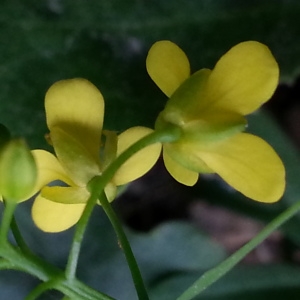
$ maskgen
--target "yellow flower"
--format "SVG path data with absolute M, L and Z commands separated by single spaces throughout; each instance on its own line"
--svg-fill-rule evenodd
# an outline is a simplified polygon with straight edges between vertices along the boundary
M 54 148 L 56 156 L 44 150 L 32 150 L 33 154 L 37 163 L 38 171 L 38 179 L 36 190 L 42 188 L 33 205 L 32 214 L 35 224 L 41 229 L 48 232 L 58 232 L 69 228 L 79 220 L 90 194 L 86 186 L 92 178 L 101 174 L 111 161 L 137 140 L 152 132 L 150 128 L 140 127 L 134 127 L 127 130 L 118 136 L 113 132 L 102 130 L 104 111 L 104 100 L 99 90 L 87 80 L 81 79 L 73 79 L 58 82 L 51 86 L 46 95 L 45 104 L 47 124 L 50 131 L 49 139 Z M 161 144 L 154 144 L 138 152 L 125 163 L 117 172 L 112 180 L 104 190 L 110 202 L 114 199 L 116 192 L 116 186 L 125 184 L 145 174 L 154 164 L 158 159 L 161 149 Z M 68 186 L 45 186 L 56 179 L 63 182 Z
M 170 99 L 156 121 L 156 129 L 162 129 L 168 126 L 179 126 L 182 131 L 182 138 L 175 142 L 163 144 L 163 157 L 167 170 L 177 181 L 190 186 L 195 184 L 200 173 L 216 173 L 234 188 L 248 197 L 261 202 L 273 202 L 278 200 L 283 194 L 285 187 L 285 170 L 282 162 L 270 145 L 258 137 L 247 133 L 241 133 L 245 129 L 246 121 L 244 116 L 256 110 L 271 97 L 278 83 L 279 73 L 278 65 L 268 48 L 263 44 L 253 41 L 243 42 L 230 49 L 217 63 L 213 70 L 203 69 L 191 75 L 189 62 L 184 52 L 176 45 L 169 41 L 161 41 L 154 44 L 150 50 L 147 59 L 147 69 L 150 76 L 157 85 Z

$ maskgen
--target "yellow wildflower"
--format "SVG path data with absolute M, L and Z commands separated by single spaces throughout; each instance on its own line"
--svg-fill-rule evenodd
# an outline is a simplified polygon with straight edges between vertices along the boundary
M 38 171 L 38 189 L 43 187 L 35 200 L 32 210 L 33 221 L 41 229 L 48 232 L 58 232 L 69 228 L 79 220 L 90 194 L 86 186 L 92 178 L 100 175 L 110 162 L 137 140 L 152 132 L 150 128 L 140 127 L 130 128 L 118 136 L 114 132 L 102 131 L 104 111 L 104 100 L 99 90 L 87 80 L 81 79 L 74 79 L 60 81 L 51 86 L 46 95 L 45 104 L 47 124 L 50 131 L 49 139 L 54 148 L 56 156 L 44 150 L 34 150 L 33 154 L 37 163 Z M 154 164 L 158 158 L 161 150 L 161 145 L 155 144 L 140 151 L 128 160 L 118 171 L 105 189 L 106 195 L 111 202 L 114 198 L 116 186 L 125 184 L 145 174 Z M 44 186 L 55 180 L 63 181 L 68 186 Z
M 190 186 L 195 184 L 200 173 L 216 173 L 234 188 L 248 197 L 261 202 L 275 202 L 282 196 L 285 186 L 285 170 L 282 162 L 271 146 L 257 136 L 243 132 L 247 123 L 244 116 L 253 112 L 271 97 L 278 83 L 279 73 L 278 65 L 268 48 L 259 42 L 251 41 L 241 43 L 230 49 L 217 63 L 213 70 L 203 69 L 191 75 L 189 62 L 184 52 L 176 45 L 169 41 L 161 41 L 154 44 L 150 50 L 147 59 L 147 69 L 150 76 L 157 85 L 170 99 L 156 121 L 156 129 L 162 129 L 169 126 L 179 126 L 182 131 L 182 138 L 176 142 L 164 143 L 163 148 L 163 157 L 167 170 L 177 181 Z

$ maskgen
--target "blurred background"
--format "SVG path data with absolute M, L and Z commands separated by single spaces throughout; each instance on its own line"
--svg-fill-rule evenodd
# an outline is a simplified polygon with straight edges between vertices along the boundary
M 296 0 L 257 0 L 249 1 L 227 0 L 44 0 L 2 0 L 0 6 L 0 122 L 8 127 L 14 137 L 25 137 L 31 148 L 50 149 L 43 136 L 47 133 L 44 108 L 44 95 L 52 83 L 61 79 L 83 77 L 94 83 L 101 91 L 105 99 L 105 129 L 121 131 L 136 125 L 153 127 L 157 114 L 162 110 L 167 99 L 151 80 L 146 71 L 145 62 L 147 52 L 155 41 L 165 39 L 175 42 L 185 51 L 190 60 L 193 71 L 203 68 L 213 68 L 219 57 L 237 43 L 248 40 L 256 40 L 269 46 L 280 66 L 280 84 L 272 99 L 259 111 L 249 117 L 248 131 L 262 137 L 274 147 L 284 161 L 287 172 L 287 190 L 282 200 L 272 205 L 260 204 L 246 198 L 229 187 L 215 175 L 201 176 L 195 187 L 189 188 L 176 183 L 167 173 L 161 161 L 147 175 L 128 186 L 114 203 L 114 207 L 125 225 L 152 299 L 159 300 L 173 300 L 206 270 L 216 265 L 250 239 L 269 221 L 295 202 L 300 200 L 300 162 L 299 157 L 300 135 L 300 82 L 297 78 L 300 73 L 300 3 Z M 284 296 L 289 299 L 300 299 L 300 216 L 298 215 L 246 257 L 242 263 L 198 298 L 203 300 L 266 299 L 280 299 Z M 86 283 L 120 300 L 132 300 L 136 298 L 129 272 L 110 225 L 100 207 L 96 207 L 83 246 L 78 275 Z M 74 228 L 60 234 L 46 234 L 39 231 L 29 218 L 32 201 L 20 204 L 16 216 L 26 240 L 36 253 L 63 268 L 66 262 Z M 22 300 L 39 281 L 31 277 L 17 272 L 0 271 L 0 299 Z M 61 299 L 62 295 L 52 291 L 42 295 L 41 300 Z

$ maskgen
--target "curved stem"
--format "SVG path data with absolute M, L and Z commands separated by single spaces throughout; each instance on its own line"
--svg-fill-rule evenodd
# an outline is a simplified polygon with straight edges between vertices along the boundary
M 57 286 L 59 281 L 61 281 L 61 279 L 55 278 L 52 280 L 51 280 L 43 282 L 36 287 L 26 296 L 25 300 L 34 300 L 36 299 L 45 292 L 54 288 Z
M 11 223 L 11 230 L 13 234 L 15 240 L 19 248 L 25 253 L 32 253 L 30 249 L 27 245 L 20 231 L 17 223 L 15 217 L 13 217 Z
M 263 241 L 273 232 L 297 213 L 300 209 L 300 201 L 299 201 L 278 216 L 271 222 L 267 225 L 265 227 L 262 231 L 246 244 L 213 269 L 211 269 L 205 273 L 185 291 L 182 295 L 177 298 L 177 300 L 188 300 L 192 299 L 198 295 L 228 272 L 249 253 Z
M 66 295 L 65 298 L 68 299 L 80 299 L 85 300 L 83 299 L 96 300 L 115 300 L 105 295 L 99 295 L 98 292 L 93 290 L 82 284 L 78 281 L 74 280 L 73 286 L 69 286 L 69 282 L 66 282 L 64 277 L 56 277 L 48 281 L 44 282 L 39 285 L 26 296 L 25 300 L 35 300 L 45 292 L 48 290 L 55 289 L 60 291 Z
M 113 227 L 118 238 L 121 247 L 124 252 L 133 280 L 138 296 L 139 300 L 147 300 L 149 299 L 142 277 L 138 265 L 136 261 L 129 242 L 120 222 L 117 216 L 111 206 L 107 198 L 103 192 L 100 200 L 101 204 Z
M 176 127 L 172 127 L 167 130 L 161 131 L 155 131 L 138 141 L 132 145 L 127 149 L 108 166 L 101 176 L 96 177 L 92 179 L 89 185 L 94 186 L 91 190 L 91 195 L 84 210 L 82 215 L 77 224 L 70 252 L 66 269 L 66 275 L 67 279 L 71 281 L 75 278 L 76 274 L 76 270 L 78 262 L 82 240 L 89 219 L 93 209 L 97 201 L 99 195 L 101 195 L 105 187 L 113 177 L 116 172 L 120 167 L 123 164 L 133 155 L 140 150 L 152 144 L 162 142 L 168 142 L 173 141 L 178 139 L 181 133 L 180 129 Z M 97 180 L 97 185 L 92 183 Z
M 76 279 L 70 282 L 65 279 L 65 275 L 63 271 L 58 268 L 51 265 L 45 261 L 38 257 L 31 254 L 21 252 L 7 242 L 0 244 L 0 256 L 4 258 L 8 262 L 4 264 L 4 268 L 7 264 L 12 269 L 23 271 L 47 283 L 42 285 L 42 289 L 43 287 L 52 288 L 60 291 L 72 299 L 91 300 L 114 300 L 114 299 L 89 287 Z
M 13 269 L 24 271 L 29 274 L 34 276 L 43 281 L 47 281 L 56 276 L 60 271 L 59 269 L 45 262 L 32 254 L 24 253 L 7 242 L 0 244 L 0 256 L 4 258 L 7 261 L 13 264 Z
M 117 171 L 129 158 L 142 149 L 152 144 L 165 142 L 169 142 L 178 140 L 181 134 L 181 130 L 177 127 L 173 126 L 164 131 L 156 131 L 146 136 L 132 145 L 117 157 L 106 169 L 101 176 L 97 176 L 89 182 L 94 186 L 93 181 L 97 180 L 96 188 L 98 192 L 98 195 L 101 195 L 105 187 L 113 177 Z
M 7 259 L 0 258 L 0 270 L 5 270 L 14 269 L 14 265 L 13 263 L 6 260 Z

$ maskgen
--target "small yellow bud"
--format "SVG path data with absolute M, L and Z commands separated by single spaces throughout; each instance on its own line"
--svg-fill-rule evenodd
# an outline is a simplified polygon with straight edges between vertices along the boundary
M 0 193 L 6 200 L 11 201 L 18 201 L 23 200 L 30 197 L 36 182 L 37 176 L 37 169 L 35 161 L 28 147 L 25 142 L 21 139 L 16 139 L 9 142 L 1 149 L 0 156 Z

